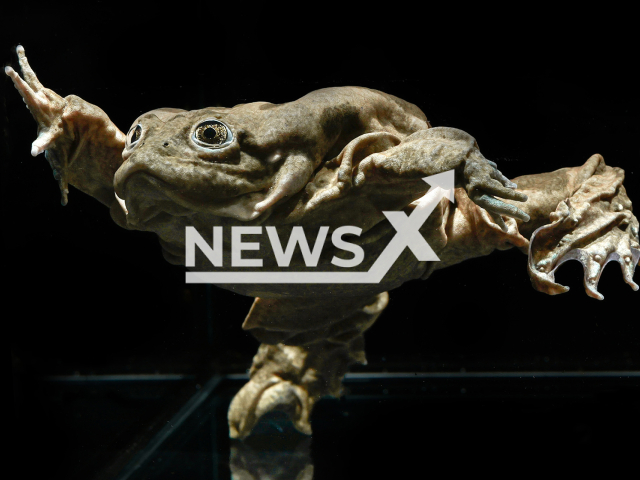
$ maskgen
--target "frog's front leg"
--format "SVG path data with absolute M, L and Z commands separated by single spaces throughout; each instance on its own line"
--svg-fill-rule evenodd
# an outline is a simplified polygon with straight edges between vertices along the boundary
M 243 326 L 263 342 L 253 360 L 249 381 L 234 398 L 229 408 L 228 416 L 231 438 L 243 438 L 248 436 L 261 417 L 271 411 L 283 411 L 288 415 L 296 429 L 305 434 L 311 434 L 310 415 L 315 403 L 324 396 L 341 396 L 341 382 L 350 365 L 357 363 L 366 363 L 363 332 L 373 324 L 388 303 L 388 294 L 385 292 L 371 297 L 358 297 L 332 298 L 330 302 L 325 299 L 305 298 L 257 299 Z
M 82 191 L 96 198 L 107 206 L 114 203 L 113 176 L 122 162 L 122 154 L 126 138 L 101 109 L 74 95 L 63 97 L 42 85 L 29 64 L 23 47 L 19 45 L 16 49 L 23 78 L 10 67 L 5 67 L 5 73 L 10 77 L 38 125 L 38 137 L 32 144 L 31 155 L 36 156 L 44 152 L 61 190 L 63 206 L 67 203 L 68 185 L 72 184 Z
M 390 186 L 396 183 L 403 189 L 403 181 L 414 180 L 451 170 L 455 170 L 456 186 L 464 187 L 469 197 L 473 202 L 487 211 L 495 223 L 504 231 L 508 230 L 502 215 L 525 221 L 529 221 L 529 215 L 516 206 L 499 200 L 499 198 L 521 202 L 525 202 L 528 196 L 514 189 L 518 186 L 506 178 L 497 168 L 496 163 L 486 159 L 480 152 L 474 138 L 462 130 L 446 127 L 437 127 L 419 131 L 409 136 L 397 145 L 382 152 L 369 155 L 356 166 L 354 173 L 354 186 L 361 187 L 383 183 Z

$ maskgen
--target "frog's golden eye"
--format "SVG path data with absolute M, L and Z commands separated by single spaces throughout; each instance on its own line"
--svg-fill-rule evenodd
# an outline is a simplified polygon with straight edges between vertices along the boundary
M 130 132 L 129 137 L 129 145 L 132 146 L 138 142 L 142 135 L 142 128 L 140 124 L 139 124 Z
M 230 143 L 232 139 L 232 135 L 231 132 L 227 126 L 221 122 L 213 120 L 209 120 L 199 124 L 195 129 L 193 134 L 193 138 L 198 145 L 209 148 L 220 148 Z

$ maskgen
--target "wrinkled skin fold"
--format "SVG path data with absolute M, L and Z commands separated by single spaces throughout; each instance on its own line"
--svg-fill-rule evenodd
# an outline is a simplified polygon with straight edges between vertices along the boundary
M 109 207 L 112 219 L 123 228 L 155 232 L 168 262 L 185 265 L 185 227 L 194 226 L 211 245 L 213 226 L 224 226 L 223 270 L 232 271 L 229 230 L 233 226 L 273 226 L 284 239 L 299 225 L 312 232 L 327 225 L 330 233 L 345 224 L 360 227 L 363 233 L 354 240 L 366 253 L 361 269 L 368 269 L 395 234 L 383 211 L 402 211 L 409 215 L 429 188 L 421 178 L 453 170 L 456 178 L 455 204 L 444 197 L 419 230 L 441 262 L 420 261 L 406 248 L 379 284 L 311 285 L 226 285 L 222 287 L 257 298 L 242 326 L 262 342 L 251 367 L 250 378 L 231 403 L 228 418 L 231 438 L 246 438 L 263 415 L 273 411 L 285 411 L 297 430 L 310 435 L 312 406 L 325 395 L 340 396 L 342 379 L 352 363 L 366 364 L 363 333 L 374 323 L 388 303 L 388 291 L 411 279 L 428 278 L 435 270 L 499 250 L 515 247 L 528 255 L 528 271 L 535 290 L 554 295 L 569 290 L 555 282 L 555 272 L 566 260 L 579 260 L 584 268 L 585 290 L 590 297 L 602 299 L 596 285 L 607 262 L 618 261 L 626 283 L 638 290 L 632 276 L 640 257 L 638 223 L 623 185 L 624 171 L 606 165 L 601 155 L 593 155 L 583 166 L 507 179 L 494 163 L 483 156 L 473 136 L 454 128 L 432 127 L 419 107 L 385 93 L 356 86 L 317 90 L 295 101 L 280 105 L 258 102 L 227 108 L 216 107 L 190 111 L 163 107 L 140 116 L 126 135 L 118 129 L 101 109 L 76 96 L 63 97 L 43 86 L 29 65 L 23 47 L 17 49 L 22 77 L 12 67 L 5 68 L 39 127 L 31 152 L 33 156 L 45 152 L 66 205 L 71 184 Z M 195 138 L 208 122 L 226 130 L 225 142 L 210 147 Z M 273 250 L 262 246 L 244 258 L 263 258 L 265 269 L 279 270 Z M 320 254 L 317 271 L 339 271 L 329 260 L 340 253 L 329 247 Z M 304 271 L 304 259 L 297 250 L 288 269 Z M 214 268 L 203 255 L 196 257 L 195 270 L 206 271 Z

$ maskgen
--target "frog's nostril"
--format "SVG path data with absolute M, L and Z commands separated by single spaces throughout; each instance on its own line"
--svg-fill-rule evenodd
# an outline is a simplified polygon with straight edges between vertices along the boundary
M 166 142 L 162 145 L 165 147 L 166 147 L 170 144 L 167 142 Z

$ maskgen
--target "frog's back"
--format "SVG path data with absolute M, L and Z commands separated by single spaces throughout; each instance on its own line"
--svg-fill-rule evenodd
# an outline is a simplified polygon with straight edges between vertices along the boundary
M 364 127 L 371 130 L 365 132 L 385 130 L 404 136 L 426 128 L 430 127 L 427 117 L 416 105 L 389 94 L 376 90 L 363 87 L 348 86 L 346 87 L 334 87 L 317 90 L 306 95 L 293 103 L 300 103 L 306 105 L 321 119 L 330 122 L 336 118 L 348 117 L 347 118 L 357 117 Z
M 314 91 L 294 101 L 281 104 L 259 102 L 238 105 L 230 109 L 226 109 L 225 116 L 229 121 L 247 126 L 245 140 L 257 147 L 281 144 L 289 149 L 296 144 L 301 148 L 312 147 L 317 160 L 334 158 L 352 139 L 364 134 L 383 131 L 393 134 L 401 139 L 417 131 L 427 129 L 430 125 L 424 113 L 416 106 L 395 96 L 375 90 L 362 87 L 347 86 L 326 88 Z

